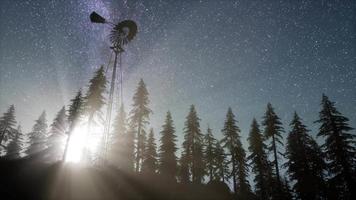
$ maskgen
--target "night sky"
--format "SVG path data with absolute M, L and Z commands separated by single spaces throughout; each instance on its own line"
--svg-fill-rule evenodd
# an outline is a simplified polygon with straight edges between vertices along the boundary
M 108 26 L 90 23 L 89 15 L 93 10 L 114 22 L 126 19 L 136 20 L 138 27 L 138 35 L 127 47 L 123 56 L 125 105 L 131 105 L 132 94 L 140 78 L 144 79 L 150 92 L 151 106 L 154 113 L 151 117 L 151 123 L 156 132 L 160 131 L 167 110 L 171 110 L 178 134 L 181 139 L 184 120 L 192 103 L 196 105 L 204 134 L 209 123 L 217 138 L 221 137 L 221 130 L 227 109 L 230 105 L 236 116 L 244 138 L 246 138 L 253 116 L 260 122 L 267 103 L 271 102 L 282 119 L 287 132 L 293 112 L 297 111 L 314 134 L 318 125 L 312 123 L 318 118 L 322 93 L 326 93 L 336 104 L 339 110 L 349 118 L 351 126 L 356 127 L 356 2 L 347 0 L 333 1 L 306 0 L 302 1 L 291 0 L 279 1 L 270 0 L 220 1 L 172 0 L 168 1 L 72 0 L 0 0 L 0 112 L 4 113 L 10 104 L 15 104 L 17 118 L 27 133 L 44 108 L 47 112 L 51 123 L 55 113 L 73 97 L 80 87 L 85 91 L 89 80 L 95 70 L 101 65 L 107 65 L 110 55 L 108 34 L 110 30 Z

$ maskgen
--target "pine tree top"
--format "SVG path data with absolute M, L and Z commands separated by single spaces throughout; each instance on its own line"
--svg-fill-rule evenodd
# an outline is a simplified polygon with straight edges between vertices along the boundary
M 155 156 L 157 155 L 156 150 L 156 144 L 154 134 L 153 128 L 151 128 L 149 133 L 148 135 L 147 144 L 147 148 L 150 153 L 155 155 Z
M 162 131 L 160 132 L 162 136 L 161 135 L 160 141 L 161 145 L 160 146 L 160 157 L 164 159 L 167 157 L 168 160 L 168 158 L 172 159 L 176 159 L 175 153 L 177 149 L 176 145 L 177 137 L 175 134 L 175 130 L 172 117 L 171 118 L 171 113 L 168 111 L 166 115 L 166 117 L 164 125 L 162 125 Z
M 229 107 L 227 112 L 223 130 L 222 131 L 224 138 L 222 139 L 223 147 L 229 149 L 230 153 L 232 150 L 233 152 L 235 148 L 240 145 L 240 135 L 239 137 L 240 130 L 238 126 L 236 125 L 237 121 L 236 119 L 235 121 L 235 116 L 233 113 L 231 108 Z
M 106 90 L 106 84 L 107 82 L 104 70 L 104 66 L 101 66 L 95 73 L 93 78 L 88 82 L 90 82 L 88 90 L 85 98 L 86 100 L 86 108 L 88 112 L 92 114 L 97 111 L 101 109 L 101 108 L 105 103 L 105 99 L 104 94 Z
M 65 106 L 63 106 L 57 114 L 50 127 L 51 127 L 50 133 L 51 132 L 53 134 L 64 134 L 66 130 L 67 126 L 67 118 Z
M 46 116 L 46 111 L 43 111 L 37 120 L 35 120 L 35 124 L 32 129 L 32 132 L 37 133 L 46 134 L 47 132 L 47 128 L 48 128 Z
M 292 134 L 305 134 L 309 131 L 303 123 L 302 123 L 301 119 L 297 113 L 298 112 L 295 112 L 292 120 L 290 124 L 290 125 L 292 129 L 293 130 L 289 133 Z
M 205 142 L 206 146 L 213 147 L 215 144 L 217 140 L 214 137 L 213 132 L 212 134 L 212 130 L 208 125 L 207 132 L 204 137 Z
M 191 104 L 190 109 L 188 116 L 186 118 L 184 130 L 185 130 L 185 133 L 191 133 L 201 135 L 199 120 L 200 122 L 200 118 L 198 116 L 194 105 L 192 105 Z
M 166 135 L 170 137 L 175 137 L 173 138 L 177 137 L 173 135 L 175 132 L 175 128 L 174 126 L 172 117 L 170 112 L 168 111 L 166 115 L 165 123 L 162 126 L 162 132 L 161 130 L 162 135 Z
M 81 114 L 83 113 L 84 108 L 84 98 L 83 98 L 81 90 L 79 90 L 76 95 L 72 100 L 71 98 L 71 103 L 68 110 L 68 121 L 71 125 L 76 123 L 76 121 L 80 119 Z
M 319 131 L 318 136 L 325 136 L 329 134 L 331 133 L 329 132 L 335 132 L 335 133 L 340 131 L 344 133 L 345 135 L 349 135 L 350 139 L 352 138 L 351 134 L 345 133 L 354 129 L 348 125 L 349 120 L 348 118 L 344 116 L 337 110 L 335 106 L 335 102 L 330 101 L 328 97 L 324 94 L 322 95 L 322 99 L 321 106 L 322 104 L 322 109 L 319 113 L 319 120 L 315 121 L 318 123 L 322 123 Z
M 325 138 L 325 143 L 321 146 L 324 148 L 326 157 L 329 162 L 328 163 L 329 169 L 332 174 L 339 176 L 339 175 L 344 176 L 345 180 L 349 179 L 347 174 L 353 174 L 352 169 L 355 163 L 356 158 L 355 157 L 356 154 L 355 141 L 356 136 L 348 132 L 354 129 L 348 125 L 349 119 L 343 116 L 335 107 L 335 103 L 329 100 L 327 96 L 323 93 L 321 104 L 322 108 L 319 114 L 319 118 L 316 122 L 321 124 L 318 135 Z
M 9 128 L 14 128 L 15 124 L 16 124 L 15 115 L 15 109 L 14 105 L 11 105 L 8 109 L 3 115 L 0 119 L 0 126 L 6 127 Z
M 260 130 L 259 125 L 256 119 L 254 118 L 252 122 L 249 134 L 248 140 L 250 144 L 248 149 L 252 152 L 252 154 L 251 156 L 253 156 L 253 154 L 258 153 L 256 152 L 264 153 L 264 148 L 265 150 L 266 146 L 264 143 L 263 135 L 262 135 Z
M 140 123 L 147 124 L 149 119 L 149 115 L 153 112 L 152 111 L 148 106 L 149 102 L 150 104 L 149 98 L 149 94 L 143 79 L 142 80 L 141 78 L 133 98 L 133 100 L 132 109 L 130 113 L 132 123 Z
M 281 133 L 285 131 L 284 130 L 282 126 L 282 123 L 280 119 L 276 113 L 275 113 L 274 109 L 270 103 L 268 103 L 266 111 L 264 116 L 263 119 L 262 125 L 266 126 L 265 127 L 264 134 L 267 139 L 268 139 L 274 136 L 276 140 L 279 144 L 283 145 L 282 141 L 282 137 Z

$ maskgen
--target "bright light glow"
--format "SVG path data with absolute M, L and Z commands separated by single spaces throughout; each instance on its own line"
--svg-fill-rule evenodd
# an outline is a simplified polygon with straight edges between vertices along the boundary
M 78 126 L 73 130 L 72 135 L 70 139 L 66 158 L 65 162 L 72 162 L 76 163 L 80 162 L 82 158 L 83 152 L 86 148 L 91 153 L 97 153 L 100 140 L 100 137 L 98 137 L 98 132 L 99 134 L 101 130 L 102 132 L 102 128 L 98 126 L 92 126 L 91 128 L 92 134 L 91 132 L 89 136 L 87 133 L 88 133 L 88 127 L 86 126 Z

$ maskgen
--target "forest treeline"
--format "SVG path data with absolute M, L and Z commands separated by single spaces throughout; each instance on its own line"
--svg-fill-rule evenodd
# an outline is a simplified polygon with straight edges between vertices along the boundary
M 168 110 L 159 134 L 154 134 L 154 130 L 149 128 L 149 121 L 152 111 L 149 107 L 149 93 L 143 80 L 141 78 L 132 100 L 132 108 L 127 114 L 123 105 L 117 105 L 118 108 L 109 139 L 107 162 L 123 171 L 139 174 L 156 174 L 169 180 L 183 184 L 205 184 L 211 182 L 225 183 L 231 186 L 233 195 L 238 199 L 300 199 L 304 200 L 337 199 L 356 199 L 355 193 L 356 173 L 356 142 L 353 130 L 349 125 L 349 120 L 338 111 L 334 104 L 326 95 L 322 95 L 319 117 L 314 123 L 320 124 L 317 136 L 321 142 L 317 142 L 311 135 L 300 116 L 295 112 L 288 129 L 285 129 L 272 104 L 268 103 L 262 121 L 252 119 L 248 139 L 248 149 L 243 148 L 241 137 L 241 132 L 232 109 L 228 108 L 221 132 L 223 136 L 221 140 L 216 139 L 212 129 L 200 130 L 200 119 L 194 105 L 190 106 L 184 125 L 184 142 L 179 146 L 177 139 L 177 131 L 171 114 Z M 57 114 L 52 123 L 48 127 L 45 110 L 36 121 L 31 132 L 24 134 L 16 122 L 14 105 L 10 106 L 0 119 L 0 141 L 4 159 L 14 159 L 34 154 L 46 150 L 45 161 L 57 161 L 65 159 L 65 152 L 68 148 L 69 137 L 75 128 L 84 122 L 88 128 L 88 134 L 92 134 L 90 127 L 100 122 L 101 111 L 104 107 L 106 102 L 105 95 L 107 84 L 104 68 L 100 67 L 90 81 L 86 94 L 79 90 L 68 106 L 63 106 Z M 84 161 L 90 164 L 97 162 L 96 156 L 84 149 Z M 155 135 L 160 137 L 157 141 Z

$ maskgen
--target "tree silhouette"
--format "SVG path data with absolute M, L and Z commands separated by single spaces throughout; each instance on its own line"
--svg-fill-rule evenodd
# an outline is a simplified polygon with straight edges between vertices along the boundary
M 214 176 L 216 168 L 216 154 L 215 156 L 216 150 L 215 151 L 216 142 L 217 142 L 212 133 L 212 129 L 209 127 L 208 127 L 206 135 L 204 137 L 204 145 L 205 143 L 204 153 L 205 161 L 206 171 L 208 175 L 209 179 L 209 181 L 212 181 L 214 178 Z
M 186 118 L 184 130 L 185 136 L 184 134 L 183 150 L 187 160 L 193 183 L 198 183 L 198 184 L 202 182 L 205 174 L 204 168 L 203 145 L 203 134 L 201 133 L 200 126 L 199 122 L 200 120 L 197 115 L 194 105 L 191 105 L 189 114 Z
M 29 133 L 30 145 L 28 148 L 26 152 L 27 155 L 31 155 L 39 152 L 47 148 L 46 144 L 47 142 L 47 136 L 48 138 L 47 131 L 48 126 L 47 124 L 46 113 L 47 112 L 43 111 L 37 120 L 36 120 L 31 132 Z
M 224 149 L 220 144 L 222 142 L 216 142 L 214 150 L 214 156 L 215 170 L 214 178 L 217 180 L 225 182 L 226 180 L 227 182 L 230 176 L 230 170 L 228 166 L 229 163 L 227 159 L 227 156 Z
M 145 126 L 148 124 L 149 116 L 152 112 L 150 108 L 148 106 L 149 102 L 150 102 L 148 97 L 149 93 L 148 92 L 145 84 L 143 80 L 141 78 L 133 98 L 133 100 L 132 109 L 130 113 L 131 118 L 131 126 L 136 129 L 136 136 L 137 140 L 136 149 L 136 160 L 135 164 L 136 168 L 136 172 L 139 172 L 141 167 L 143 157 L 143 153 L 145 148 L 144 141 L 145 143 Z
M 119 166 L 122 162 L 124 158 L 125 144 L 125 140 L 127 136 L 128 132 L 127 121 L 125 109 L 123 103 L 119 108 L 115 119 L 113 125 L 114 127 L 113 132 L 111 136 L 111 147 L 109 153 L 110 151 L 110 159 L 116 163 L 114 164 Z
M 293 187 L 296 192 L 297 196 L 302 200 L 317 199 L 322 199 L 323 195 L 322 193 L 324 188 L 323 177 L 323 171 L 325 168 L 325 164 L 323 160 L 323 156 L 320 148 L 314 139 L 308 135 L 309 130 L 306 127 L 301 121 L 296 112 L 291 123 L 290 122 L 291 130 L 287 138 L 286 151 L 286 158 L 289 160 L 285 163 L 288 168 L 288 173 L 291 180 L 295 182 Z
M 0 119 L 0 146 L 3 147 L 4 147 L 2 143 L 7 141 L 13 134 L 16 130 L 15 127 L 16 123 L 15 116 L 15 109 L 14 105 L 11 105 L 8 109 L 3 115 Z
M 189 162 L 188 156 L 183 150 L 181 153 L 181 156 L 179 160 L 179 179 L 180 183 L 186 184 L 190 182 Z
M 232 169 L 231 173 L 233 184 L 233 188 L 235 193 L 237 193 L 237 183 L 238 165 L 238 161 L 237 154 L 239 151 L 239 147 L 237 146 L 241 145 L 240 141 L 240 137 L 239 134 L 240 130 L 236 123 L 235 117 L 233 113 L 231 108 L 228 108 L 228 113 L 227 111 L 224 127 L 222 130 L 223 136 L 224 136 L 221 142 L 222 142 L 223 147 L 227 149 L 230 155 L 229 165 L 230 163 L 232 167 Z
M 50 126 L 48 141 L 49 155 L 51 160 L 58 160 L 62 158 L 62 154 L 64 146 L 64 141 L 66 134 L 68 126 L 68 124 L 67 120 L 68 116 L 67 117 L 65 106 L 63 106 L 57 114 L 53 122 Z
M 122 155 L 119 168 L 123 169 L 124 171 L 131 172 L 135 171 L 134 167 L 135 163 L 135 132 L 136 134 L 135 128 L 130 125 L 129 126 L 127 132 L 124 136 L 123 138 L 123 142 L 124 144 L 122 148 Z
M 65 145 L 65 149 L 63 155 L 63 162 L 66 158 L 66 156 L 68 149 L 69 142 L 71 138 L 73 130 L 77 126 L 82 115 L 84 111 L 84 98 L 83 98 L 81 90 L 79 90 L 76 94 L 76 95 L 72 100 L 71 98 L 71 103 L 69 106 L 67 120 L 68 125 L 68 130 L 67 135 L 68 133 L 67 139 Z
M 319 118 L 316 122 L 321 124 L 319 130 L 318 136 L 325 138 L 325 142 L 322 146 L 326 157 L 329 172 L 332 176 L 329 181 L 333 192 L 339 199 L 356 199 L 355 176 L 355 163 L 356 159 L 355 138 L 356 136 L 348 132 L 354 129 L 348 125 L 349 119 L 343 116 L 335 107 L 335 103 L 330 101 L 327 96 L 323 94 L 321 104 L 322 108 L 319 114 Z
M 21 157 L 22 150 L 24 149 L 25 144 L 25 140 L 24 136 L 22 132 L 21 126 L 20 124 L 17 128 L 16 133 L 15 131 L 14 136 L 13 138 L 6 148 L 6 157 L 9 158 L 14 159 L 12 158 L 17 158 Z
M 264 135 L 266 139 L 271 139 L 270 145 L 268 146 L 269 150 L 273 152 L 273 156 L 274 158 L 272 162 L 274 165 L 275 172 L 276 176 L 277 186 L 277 190 L 281 189 L 282 184 L 281 184 L 279 168 L 278 158 L 278 154 L 282 154 L 282 153 L 278 151 L 278 146 L 276 145 L 280 145 L 283 146 L 281 133 L 284 132 L 280 119 L 274 111 L 274 109 L 270 103 L 268 103 L 267 107 L 263 120 L 262 124 L 265 126 Z
M 76 125 L 77 126 L 82 115 L 84 111 L 84 105 L 85 105 L 81 90 L 79 90 L 76 94 L 74 98 L 71 100 L 71 104 L 69 105 L 68 114 L 68 119 L 67 119 L 69 126 L 69 131 L 73 131 Z
M 175 154 L 177 149 L 176 144 L 177 138 L 176 140 L 175 130 L 173 122 L 171 115 L 172 114 L 168 111 L 166 115 L 165 123 L 162 127 L 160 142 L 161 143 L 159 153 L 159 172 L 164 176 L 170 179 L 175 179 L 178 173 L 177 158 Z
M 99 112 L 105 103 L 105 99 L 104 94 L 106 91 L 106 85 L 107 81 L 105 76 L 104 67 L 105 66 L 101 66 L 94 74 L 93 78 L 89 81 L 89 87 L 85 97 L 85 110 L 88 112 L 89 116 L 88 124 L 89 130 L 93 121 L 94 115 Z
M 101 66 L 94 74 L 93 78 L 89 81 L 89 87 L 85 97 L 85 110 L 88 114 L 89 115 L 88 122 L 88 129 L 87 136 L 85 137 L 89 137 L 91 133 L 92 123 L 96 121 L 94 121 L 94 116 L 100 114 L 101 114 L 101 109 L 105 104 L 105 97 L 104 97 L 106 90 L 106 86 L 107 80 L 105 75 L 104 66 Z M 90 161 L 91 161 L 91 157 L 90 153 L 88 149 L 84 149 L 84 152 L 83 156 L 85 160 Z M 88 140 L 88 138 L 85 139 Z
M 157 172 L 158 164 L 157 153 L 157 149 L 155 141 L 153 129 L 151 128 L 147 138 L 146 147 L 143 155 L 144 155 L 143 159 L 142 168 L 142 172 L 152 174 Z
M 272 173 L 270 165 L 266 152 L 266 146 L 264 142 L 263 136 L 259 128 L 259 125 L 255 118 L 254 118 L 252 122 L 250 131 L 248 139 L 249 143 L 249 148 L 248 148 L 251 153 L 248 158 L 252 167 L 252 171 L 255 175 L 254 179 L 255 187 L 255 191 L 257 198 L 262 200 L 271 198 L 271 177 Z

